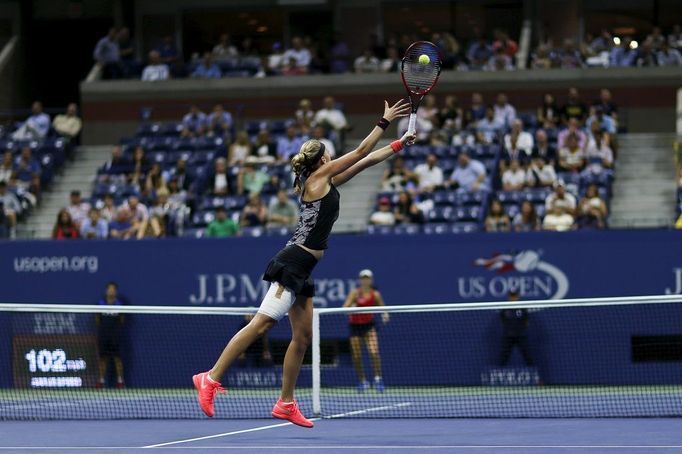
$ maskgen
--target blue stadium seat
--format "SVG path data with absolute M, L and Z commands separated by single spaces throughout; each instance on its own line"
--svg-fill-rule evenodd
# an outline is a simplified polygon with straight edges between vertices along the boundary
M 369 225 L 367 228 L 367 233 L 370 234 L 384 235 L 389 234 L 393 234 L 393 226 L 379 225 Z
M 453 218 L 453 209 L 450 207 L 443 207 L 437 206 L 427 212 L 425 218 L 430 222 L 437 223 L 446 222 L 450 222 Z
M 496 195 L 497 199 L 504 205 L 508 205 L 509 204 L 513 205 L 518 204 L 522 201 L 524 194 L 519 191 L 498 191 Z
M 453 218 L 451 219 L 460 222 L 464 221 L 467 222 L 475 221 L 479 221 L 481 216 L 483 212 L 480 207 L 474 206 L 469 207 L 460 207 L 455 209 Z
M 443 234 L 451 232 L 451 225 L 447 223 L 434 223 L 432 224 L 425 224 L 422 229 L 423 233 L 428 234 Z
M 456 204 L 458 200 L 457 193 L 454 191 L 437 191 L 432 193 L 431 198 L 436 205 L 447 205 L 452 206 Z
M 458 200 L 457 204 L 463 206 L 479 206 L 486 202 L 489 194 L 485 191 L 478 191 L 474 192 L 463 192 L 458 194 Z
M 478 223 L 468 222 L 459 222 L 451 225 L 451 232 L 456 234 L 463 233 L 470 233 L 479 231 L 480 228 Z

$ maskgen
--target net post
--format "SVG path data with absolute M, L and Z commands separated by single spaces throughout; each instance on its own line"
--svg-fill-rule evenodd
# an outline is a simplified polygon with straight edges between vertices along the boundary
M 317 309 L 313 309 L 312 328 L 312 394 L 313 412 L 315 416 L 321 416 L 321 406 L 320 389 L 321 385 L 320 368 L 321 364 L 320 341 L 320 314 Z

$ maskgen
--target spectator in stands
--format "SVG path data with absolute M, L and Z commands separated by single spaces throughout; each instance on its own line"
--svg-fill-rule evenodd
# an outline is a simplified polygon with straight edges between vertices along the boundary
M 560 119 L 560 110 L 552 94 L 546 93 L 543 97 L 542 105 L 537 110 L 537 120 L 542 127 L 548 129 L 556 128 L 558 126 Z
M 238 235 L 239 227 L 232 219 L 227 216 L 227 209 L 223 206 L 219 206 L 216 211 L 214 220 L 209 223 L 205 231 L 205 236 L 210 237 L 219 238 L 230 237 Z
M 610 135 L 615 135 L 617 131 L 615 119 L 604 113 L 603 107 L 599 106 L 595 106 L 591 109 L 593 114 L 587 119 L 586 124 L 588 130 L 592 131 L 592 124 L 596 122 L 598 129 L 599 129 L 604 131 Z
M 526 232 L 539 230 L 541 226 L 534 205 L 529 200 L 525 200 L 522 204 L 519 213 L 517 213 L 512 222 L 512 227 L 515 232 Z
M 518 50 L 518 44 L 514 40 L 509 37 L 508 33 L 502 30 L 493 30 L 493 36 L 494 40 L 492 46 L 494 50 L 502 50 L 506 56 L 507 56 L 511 59 L 515 58 L 515 56 Z
M 496 102 L 494 106 L 494 113 L 495 119 L 502 123 L 504 126 L 504 128 L 510 128 L 513 122 L 517 117 L 516 113 L 516 109 L 509 103 L 506 94 L 500 92 L 497 96 Z
M 430 139 L 433 128 L 433 124 L 429 121 L 425 119 L 422 115 L 417 115 L 415 124 L 416 134 L 417 136 L 416 143 L 421 144 L 428 144 Z M 402 137 L 408 128 L 409 122 L 409 117 L 404 117 L 398 122 L 397 129 L 398 134 L 397 137 Z
M 130 211 L 125 207 L 120 207 L 116 212 L 116 216 L 114 220 L 109 223 L 109 234 L 111 239 L 129 239 L 136 233 L 130 220 Z
M 219 61 L 223 61 L 238 57 L 238 51 L 236 47 L 232 44 L 231 39 L 229 35 L 225 33 L 221 34 L 219 39 L 219 43 L 214 46 L 212 53 L 214 58 Z
M 631 47 L 632 39 L 626 36 L 620 39 L 620 44 L 612 48 L 609 57 L 609 66 L 614 67 L 628 67 L 633 65 L 637 55 L 637 51 Z
M 78 227 L 85 221 L 91 208 L 89 203 L 82 200 L 81 193 L 79 190 L 73 190 L 70 194 L 70 202 L 69 206 L 65 208 L 69 214 L 74 224 Z
M 109 180 L 108 176 L 121 174 L 127 171 L 131 168 L 131 164 L 129 160 L 125 158 L 121 147 L 117 145 L 112 147 L 111 158 L 99 169 L 99 173 L 104 174 L 103 176 L 104 182 Z
M 673 27 L 671 32 L 668 37 L 668 43 L 671 48 L 682 49 L 682 25 L 676 23 Z
M 604 220 L 601 216 L 598 209 L 588 206 L 586 212 L 579 214 L 577 218 L 575 227 L 580 230 L 595 229 L 601 229 L 605 228 Z
M 268 219 L 268 212 L 259 193 L 254 192 L 249 195 L 248 202 L 241 212 L 240 225 L 246 227 L 252 227 L 265 226 Z
M 483 68 L 493 55 L 493 51 L 492 46 L 490 46 L 482 35 L 469 46 L 466 55 L 471 69 L 478 70 Z
M 479 93 L 472 93 L 471 104 L 469 108 L 465 110 L 464 115 L 464 126 L 468 126 L 472 124 L 476 124 L 480 120 L 486 117 L 487 108 L 484 103 L 482 95 Z
M 562 211 L 572 215 L 575 213 L 577 204 L 576 199 L 571 193 L 566 190 L 565 184 L 561 179 L 554 183 L 554 192 L 548 195 L 545 201 L 545 207 L 548 213 L 553 208 L 557 208 Z
M 124 76 L 129 76 L 131 71 L 133 70 L 135 54 L 133 41 L 130 35 L 130 30 L 126 27 L 122 27 L 118 32 L 117 37 L 117 41 L 119 48 L 119 53 L 120 59 L 123 69 Z
M 563 46 L 559 54 L 560 62 L 560 67 L 563 69 L 569 69 L 580 68 L 584 66 L 583 58 L 580 52 L 576 47 L 574 40 L 568 38 L 564 40 Z
M 333 131 L 340 137 L 345 131 L 350 129 L 348 122 L 342 110 L 336 107 L 334 97 L 328 96 L 323 99 L 323 108 L 316 112 L 314 120 L 315 125 L 320 125 L 324 127 L 328 130 Z
M 164 36 L 161 44 L 156 50 L 159 54 L 160 58 L 160 62 L 166 64 L 169 68 L 173 68 L 180 60 L 180 56 L 175 44 L 173 35 Z
M 370 224 L 375 225 L 394 225 L 396 222 L 395 216 L 391 210 L 391 204 L 390 200 L 386 197 L 382 197 L 379 201 L 378 210 L 371 215 L 369 220 Z
M 205 113 L 201 111 L 197 105 L 192 105 L 188 113 L 183 117 L 182 121 L 183 129 L 181 133 L 181 137 L 192 137 L 204 135 L 207 129 L 207 117 Z
M 111 223 L 116 217 L 116 207 L 113 195 L 108 193 L 104 195 L 103 200 L 103 205 L 100 211 L 100 215 L 101 219 L 102 219 L 108 223 Z
M 645 41 L 650 43 L 653 49 L 657 50 L 661 48 L 663 44 L 667 41 L 665 37 L 662 33 L 660 27 L 654 26 L 651 33 L 646 37 Z
M 191 75 L 192 78 L 209 79 L 214 78 L 219 78 L 223 75 L 219 67 L 213 60 L 212 54 L 209 52 L 205 52 L 202 61 L 198 64 L 194 70 Z
M 132 166 L 133 172 L 128 177 L 131 184 L 138 187 L 143 183 L 144 177 L 149 170 L 151 166 L 150 162 L 146 157 L 144 148 L 138 144 L 133 153 L 133 161 Z
M 244 130 L 237 132 L 235 142 L 228 147 L 228 166 L 236 166 L 241 165 L 250 157 L 252 150 L 252 145 L 249 139 L 248 133 Z
M 509 218 L 505 212 L 500 200 L 494 199 L 490 204 L 488 214 L 485 220 L 485 228 L 486 232 L 507 232 L 511 230 L 511 223 Z
M 559 151 L 558 166 L 559 170 L 567 172 L 580 172 L 585 166 L 585 155 L 584 148 L 579 147 L 578 139 L 575 134 L 569 134 L 566 138 L 564 145 Z
M 566 139 L 570 136 L 576 136 L 578 143 L 578 147 L 583 148 L 586 146 L 587 141 L 587 137 L 585 133 L 579 126 L 579 119 L 573 118 L 568 121 L 568 127 L 565 129 L 559 132 L 557 139 L 557 145 L 559 149 L 566 147 Z
M 538 46 L 535 52 L 532 56 L 531 65 L 530 64 L 531 69 L 551 69 L 553 64 L 552 60 L 550 57 L 550 50 L 548 44 L 542 44 Z
M 610 90 L 604 88 L 600 90 L 600 98 L 593 103 L 593 107 L 601 107 L 605 115 L 607 115 L 613 119 L 617 127 L 618 113 L 618 109 L 616 104 L 612 100 L 612 95 Z
M 4 181 L 0 181 L 0 208 L 2 208 L 2 215 L 5 217 L 5 221 L 9 229 L 9 238 L 15 238 L 17 221 L 18 217 L 22 214 L 23 209 L 19 200 L 15 194 L 8 190 L 7 183 Z
M 531 154 L 531 156 L 541 156 L 548 162 L 552 164 L 556 156 L 556 148 L 551 144 L 549 142 L 546 131 L 542 129 L 538 129 L 535 134 L 535 145 Z
M 312 131 L 312 138 L 319 141 L 325 145 L 325 149 L 330 155 L 333 159 L 336 155 L 336 149 L 334 143 L 330 140 L 326 138 L 326 133 L 325 129 L 321 126 L 315 126 Z
M 230 191 L 230 179 L 227 168 L 227 160 L 224 158 L 218 158 L 215 162 L 213 171 L 207 180 L 209 183 L 208 192 L 213 195 L 218 196 L 226 196 Z
M 245 193 L 252 194 L 260 194 L 267 183 L 276 178 L 270 176 L 265 172 L 256 168 L 255 164 L 250 160 L 246 160 L 238 175 L 237 190 L 240 195 Z
M 207 125 L 208 135 L 210 136 L 214 135 L 228 139 L 232 132 L 233 120 L 231 114 L 224 110 L 223 104 L 217 104 L 213 107 L 213 111 L 207 116 Z
M 419 117 L 424 120 L 430 124 L 430 132 L 435 127 L 439 125 L 438 119 L 439 111 L 436 102 L 435 96 L 431 95 L 427 95 L 424 99 L 420 108 L 417 113 L 417 117 Z
M 299 107 L 295 113 L 295 117 L 297 125 L 300 129 L 303 134 L 307 134 L 312 128 L 315 116 L 315 112 L 312 108 L 312 102 L 308 99 L 302 99 L 299 103 Z
M 499 119 L 495 117 L 495 109 L 490 105 L 486 110 L 485 117 L 476 123 L 476 134 L 478 143 L 490 144 L 495 142 L 499 139 L 499 135 L 504 131 L 505 127 L 503 122 Z
M 420 193 L 429 193 L 443 186 L 444 182 L 444 177 L 442 169 L 438 165 L 438 158 L 434 153 L 430 153 L 427 157 L 425 163 L 420 164 L 415 167 L 414 172 L 418 179 L 418 189 Z
M 292 47 L 285 52 L 283 56 L 283 62 L 290 63 L 293 58 L 294 67 L 306 74 L 311 61 L 311 52 L 303 46 L 303 41 L 300 37 L 296 36 L 291 39 Z
M 29 188 L 32 192 L 39 191 L 39 178 L 41 173 L 41 167 L 39 162 L 32 157 L 32 152 L 29 146 L 22 147 L 20 156 L 17 157 L 14 168 L 14 173 L 19 181 L 25 188 Z M 38 187 L 33 187 L 37 185 Z
M 136 234 L 138 239 L 140 239 L 144 237 L 150 220 L 149 211 L 146 205 L 140 202 L 138 196 L 134 195 L 130 195 L 127 200 L 123 203 L 122 208 L 128 211 L 130 217 L 129 219 L 132 225 L 132 231 Z
M 188 190 L 192 182 L 191 176 L 189 174 L 187 170 L 187 161 L 181 158 L 177 160 L 175 167 L 169 169 L 162 172 L 162 176 L 166 186 L 168 185 L 172 179 L 175 179 L 178 186 L 181 189 Z
M 57 215 L 57 219 L 52 231 L 52 238 L 57 240 L 76 239 L 79 237 L 77 225 L 73 221 L 69 212 L 65 209 L 61 209 Z
M 91 208 L 88 216 L 82 223 L 80 229 L 80 237 L 87 239 L 108 239 L 108 225 L 107 221 L 101 218 L 99 210 L 96 208 Z
M 169 228 L 171 229 L 171 232 L 177 233 L 182 224 L 182 217 L 184 213 L 175 211 L 177 210 L 170 204 L 169 199 L 170 191 L 165 186 L 158 189 L 155 194 L 156 196 L 152 205 L 149 209 L 149 222 L 145 233 L 145 237 L 151 237 L 158 238 L 166 236 Z
M 564 210 L 556 203 L 551 205 L 550 206 L 543 220 L 543 230 L 558 231 L 558 232 L 571 230 L 573 226 L 574 220 L 573 216 L 568 212 Z
M 286 136 L 282 137 L 278 140 L 277 148 L 278 160 L 281 162 L 289 162 L 292 156 L 298 153 L 303 143 L 303 138 L 297 135 L 295 124 L 289 124 L 286 129 Z
M 486 64 L 482 69 L 486 71 L 509 71 L 514 69 L 512 64 L 512 60 L 505 52 L 503 48 L 499 48 L 495 50 L 494 55 L 490 58 Z
M 39 193 L 34 193 L 25 187 L 19 184 L 15 174 L 13 174 L 8 181 L 7 184 L 8 191 L 14 193 L 20 200 L 23 207 L 27 204 L 32 208 L 37 205 L 38 197 Z
M 424 217 L 423 213 L 414 202 L 410 194 L 405 191 L 401 191 L 398 196 L 398 200 L 394 209 L 395 224 L 422 224 L 424 221 Z
M 162 63 L 159 52 L 154 50 L 149 53 L 149 61 L 147 66 L 143 70 L 141 78 L 142 81 L 160 81 L 169 79 L 170 76 L 168 64 Z
M 606 204 L 599 194 L 598 186 L 594 184 L 590 184 L 587 188 L 584 196 L 579 202 L 577 211 L 579 215 L 587 215 L 591 210 L 595 210 L 599 218 L 602 222 L 608 215 L 608 209 Z
M 299 215 L 297 205 L 290 199 L 286 190 L 280 189 L 278 192 L 276 197 L 272 199 L 268 210 L 269 212 L 268 227 L 290 227 L 295 226 Z
M 267 68 L 266 75 L 281 75 L 284 65 L 285 65 L 284 56 L 281 43 L 276 42 L 273 43 L 271 53 L 267 57 Z
M 504 136 L 504 155 L 501 164 L 503 172 L 510 160 L 517 159 L 524 165 L 529 160 L 533 150 L 534 144 L 533 136 L 530 133 L 523 130 L 523 122 L 519 119 L 515 119 L 511 125 L 511 131 Z
M 562 117 L 564 124 L 568 124 L 571 119 L 576 119 L 581 125 L 587 115 L 588 111 L 587 105 L 581 100 L 577 88 L 571 87 L 568 91 L 568 97 L 566 102 L 562 107 Z
M 330 72 L 334 74 L 338 74 L 347 72 L 349 68 L 350 50 L 347 44 L 343 39 L 342 34 L 336 32 L 330 52 Z
M 528 187 L 552 187 L 556 181 L 556 174 L 554 166 L 546 160 L 544 156 L 539 154 L 534 154 L 528 167 L 526 174 L 526 183 Z
M 144 198 L 148 199 L 152 198 L 153 194 L 160 189 L 165 187 L 165 181 L 162 174 L 163 173 L 162 168 L 160 163 L 154 163 L 149 171 L 146 176 L 143 194 Z
M 354 62 L 354 69 L 355 73 L 374 73 L 379 72 L 380 68 L 380 62 L 378 58 L 373 54 L 372 49 L 367 48 L 362 55 L 356 58 Z
M 656 56 L 659 66 L 682 66 L 682 55 L 678 49 L 671 47 L 668 42 L 664 42 L 661 47 L 661 49 L 657 52 Z
M 78 109 L 76 103 L 70 103 L 67 107 L 65 114 L 57 115 L 54 119 L 52 125 L 56 132 L 62 136 L 71 140 L 75 139 L 80 133 L 82 126 L 82 122 L 78 115 Z
M 21 124 L 13 134 L 12 138 L 19 141 L 32 140 L 40 140 L 46 137 L 50 127 L 50 117 L 43 112 L 42 102 L 36 101 L 32 105 L 32 112 L 25 122 Z
M 614 155 L 610 143 L 610 136 L 607 132 L 602 130 L 597 122 L 591 124 L 591 134 L 588 140 L 585 150 L 585 156 L 587 164 L 587 171 L 598 174 L 605 169 L 610 169 L 613 165 Z
M 278 147 L 274 142 L 270 133 L 267 129 L 263 129 L 258 132 L 255 145 L 253 149 L 254 151 L 253 158 L 259 162 L 264 163 L 271 163 L 278 159 L 278 155 L 277 151 Z
M 461 192 L 476 192 L 482 190 L 489 190 L 486 181 L 486 168 L 481 162 L 470 158 L 469 154 L 466 150 L 462 150 L 458 156 L 458 165 L 453 172 L 450 179 L 450 185 L 456 187 Z
M 502 186 L 505 191 L 518 191 L 525 188 L 526 180 L 526 171 L 521 166 L 518 159 L 512 159 L 508 168 L 503 172 L 502 179 Z
M 10 179 L 14 172 L 13 160 L 13 156 L 11 151 L 5 151 L 3 155 L 2 163 L 0 163 L 0 182 L 6 182 Z
M 655 52 L 651 42 L 646 40 L 637 48 L 637 55 L 634 62 L 635 66 L 640 67 L 651 67 L 658 66 L 657 56 Z
M 381 61 L 380 66 L 380 71 L 386 73 L 391 73 L 398 72 L 400 65 L 400 60 L 397 48 L 393 47 L 387 47 L 387 56 Z
M 459 131 L 462 127 L 463 123 L 463 111 L 459 104 L 457 96 L 449 95 L 445 97 L 444 106 L 438 114 L 438 125 L 443 129 L 449 132 Z
M 93 58 L 102 68 L 102 75 L 104 79 L 114 79 L 122 77 L 123 71 L 120 59 L 120 51 L 116 28 L 112 27 L 109 30 L 107 35 L 99 40 L 93 52 Z
M 398 156 L 390 162 L 390 169 L 385 170 L 382 180 L 382 191 L 391 191 L 395 192 L 404 190 L 410 181 L 418 181 L 418 178 L 404 166 L 404 161 L 402 157 Z

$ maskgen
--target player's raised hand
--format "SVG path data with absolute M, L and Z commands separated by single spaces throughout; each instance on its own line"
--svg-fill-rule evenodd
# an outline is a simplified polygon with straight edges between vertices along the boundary
M 405 146 L 410 146 L 414 144 L 416 140 L 416 133 L 414 132 L 407 131 L 401 138 L 400 140 L 404 147 Z
M 407 116 L 410 112 L 410 104 L 403 99 L 401 99 L 393 105 L 389 107 L 388 103 L 385 99 L 385 105 L 383 117 L 390 122 L 396 118 Z

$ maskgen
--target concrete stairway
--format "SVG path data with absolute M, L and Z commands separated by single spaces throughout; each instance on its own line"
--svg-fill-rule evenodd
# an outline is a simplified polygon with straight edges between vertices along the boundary
M 611 209 L 610 226 L 616 228 L 631 228 L 662 227 L 670 225 L 674 217 L 676 192 L 675 177 L 675 165 L 673 161 L 672 143 L 675 137 L 673 134 L 658 134 L 638 133 L 619 136 L 619 149 Z
M 53 227 L 59 210 L 69 204 L 69 195 L 72 190 L 80 190 L 83 198 L 89 197 L 92 189 L 92 183 L 98 169 L 110 156 L 112 146 L 89 146 L 77 148 L 74 161 L 67 161 L 60 173 L 55 178 L 49 190 L 44 192 L 42 198 L 40 206 L 35 210 L 26 222 L 18 227 L 18 236 L 22 238 L 50 238 Z

